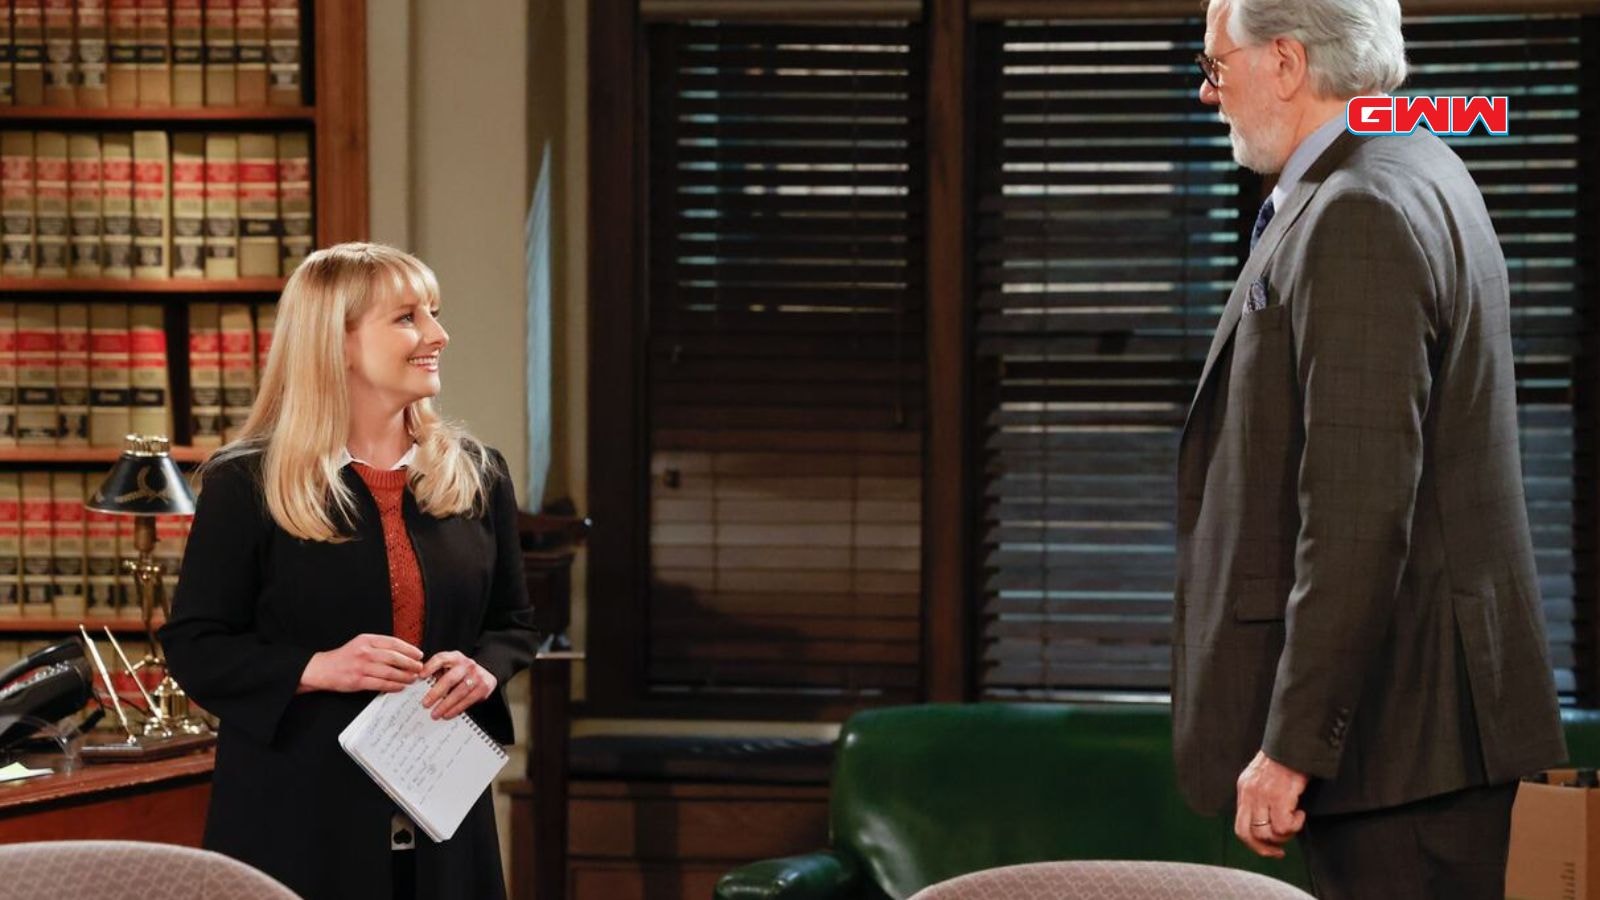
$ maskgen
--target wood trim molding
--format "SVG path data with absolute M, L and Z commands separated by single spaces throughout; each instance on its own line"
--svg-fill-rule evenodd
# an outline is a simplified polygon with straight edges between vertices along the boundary
M 369 238 L 369 192 L 366 4 L 350 2 L 321 2 L 313 4 L 315 34 L 326 37 L 315 42 L 314 76 L 316 133 L 315 174 L 317 210 L 317 246 L 324 247 L 343 242 Z M 334 39 L 334 36 L 355 35 L 353 39 Z
M 970 243 L 968 233 L 969 139 L 968 0 L 930 0 L 927 54 L 928 99 L 927 142 L 927 443 L 924 479 L 923 554 L 923 680 L 926 699 L 936 702 L 962 702 L 972 682 L 971 576 L 970 505 L 969 415 L 968 315 Z
M 643 122 L 643 89 L 648 68 L 634 0 L 596 0 L 590 5 L 588 79 L 589 237 L 588 241 L 589 317 L 589 473 L 591 518 L 597 523 L 590 540 L 587 593 L 589 608 L 587 686 L 588 708 L 604 714 L 626 714 L 637 702 L 643 674 L 645 613 L 640 597 L 648 571 L 642 540 L 648 526 L 647 489 L 639 460 L 645 458 L 642 392 L 642 317 L 637 310 L 646 243 L 639 208 L 647 189 L 642 163 L 648 138 Z
M 915 21 L 921 18 L 922 0 L 785 0 L 639 0 L 639 16 L 646 21 L 678 21 L 696 19 L 713 19 L 727 21 L 791 20 L 796 21 L 880 20 Z
M 1015 19 L 1166 18 L 1203 18 L 1206 8 L 1204 0 L 971 0 L 971 18 L 975 21 L 994 21 Z M 1592 13 L 1600 11 L 1600 0 L 1405 0 L 1403 11 L 1406 16 L 1450 14 L 1543 13 Z

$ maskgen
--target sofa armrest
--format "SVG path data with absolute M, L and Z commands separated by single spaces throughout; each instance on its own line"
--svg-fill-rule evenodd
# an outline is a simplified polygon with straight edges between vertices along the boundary
M 861 872 L 852 861 L 831 851 L 821 851 L 805 855 L 758 861 L 741 867 L 726 874 L 717 883 L 714 896 L 717 900 L 833 900 L 855 896 Z

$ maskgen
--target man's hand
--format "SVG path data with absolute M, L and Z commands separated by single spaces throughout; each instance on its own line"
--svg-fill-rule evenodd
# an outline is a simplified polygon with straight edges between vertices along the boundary
M 1302 829 L 1306 813 L 1298 807 L 1299 799 L 1307 785 L 1308 777 L 1275 761 L 1259 751 L 1237 780 L 1237 795 L 1235 833 L 1246 846 L 1262 857 L 1281 858 L 1285 855 L 1282 847 Z

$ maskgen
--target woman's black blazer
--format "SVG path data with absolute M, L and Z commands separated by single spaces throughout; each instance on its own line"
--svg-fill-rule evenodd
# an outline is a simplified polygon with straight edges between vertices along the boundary
M 205 845 L 262 869 L 307 898 L 391 898 L 390 824 L 395 805 L 339 747 L 336 737 L 373 697 L 373 693 L 295 692 L 311 654 L 339 647 L 360 633 L 393 634 L 391 593 L 385 544 L 376 502 L 349 465 L 340 475 L 359 501 L 353 539 L 338 544 L 295 539 L 271 521 L 261 489 L 259 456 L 246 456 L 213 466 L 206 472 L 169 622 L 159 632 L 173 674 L 192 697 L 221 721 Z M 420 512 L 407 490 L 402 511 L 421 570 L 425 596 L 423 654 L 455 649 L 469 655 L 495 675 L 501 687 L 469 712 L 495 740 L 510 744 L 514 731 L 503 688 L 514 674 L 530 664 L 536 645 L 516 530 L 516 500 L 503 458 L 491 450 L 493 478 L 485 514 L 437 518 Z M 504 892 L 492 804 L 486 790 L 451 840 L 437 845 L 420 834 L 417 858 L 419 897 L 495 898 Z

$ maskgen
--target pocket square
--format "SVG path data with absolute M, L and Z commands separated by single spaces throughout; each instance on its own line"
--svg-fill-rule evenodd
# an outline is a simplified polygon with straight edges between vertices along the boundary
M 1261 275 L 1250 285 L 1243 311 L 1245 315 L 1265 309 L 1268 304 L 1268 290 L 1267 279 L 1265 275 Z

